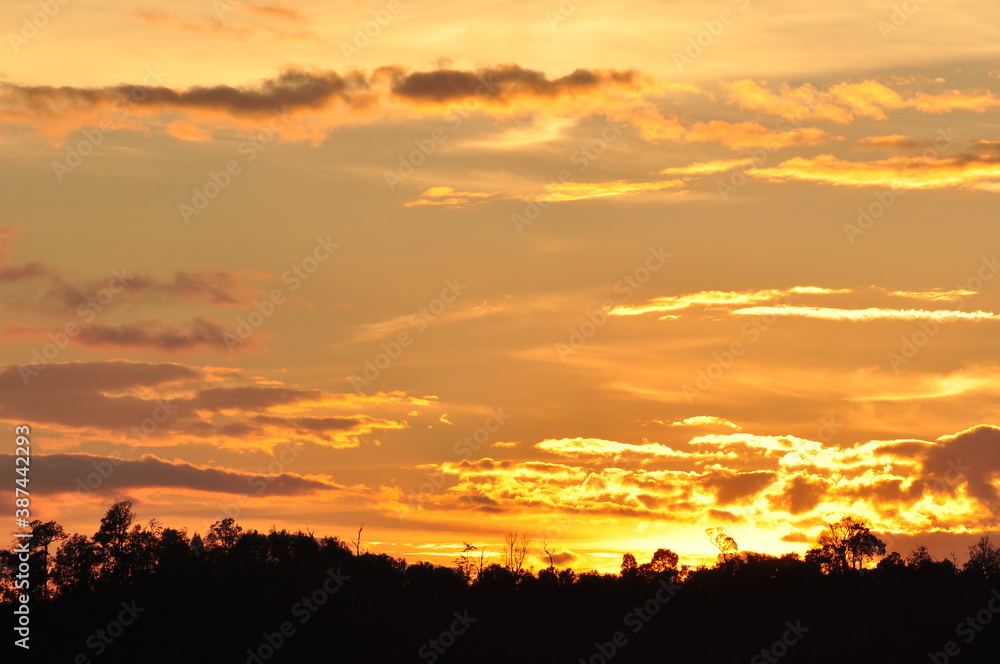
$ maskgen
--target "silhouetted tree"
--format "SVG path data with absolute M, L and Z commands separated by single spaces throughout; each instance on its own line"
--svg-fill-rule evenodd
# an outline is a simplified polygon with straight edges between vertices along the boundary
M 881 570 L 900 570 L 905 568 L 906 564 L 901 556 L 898 552 L 894 551 L 887 555 L 877 564 L 876 569 Z
M 975 545 L 969 547 L 969 559 L 965 564 L 963 570 L 970 574 L 989 583 L 1000 575 L 1000 549 L 993 545 L 988 535 L 982 535 Z
M 858 517 L 848 515 L 834 523 L 829 523 L 819 539 L 820 553 L 813 556 L 826 567 L 826 571 L 844 571 L 848 569 L 861 570 L 877 556 L 885 555 L 885 543 L 872 533 L 867 522 Z
M 518 533 L 514 531 L 510 531 L 505 535 L 504 545 L 501 555 L 501 559 L 503 567 L 516 576 L 523 570 L 523 565 L 529 551 L 532 539 L 530 535 L 526 533 Z
M 915 549 L 906 557 L 905 562 L 908 567 L 919 569 L 925 568 L 934 562 L 933 558 L 926 547 L 922 545 Z
M 33 589 L 37 589 L 43 598 L 48 599 L 49 595 L 50 561 L 50 547 L 54 543 L 67 539 L 67 535 L 62 526 L 54 521 L 44 522 L 36 519 L 31 521 L 32 537 L 28 540 L 30 553 L 35 563 L 31 568 L 37 573 L 38 583 L 32 584 Z
M 210 549 L 215 548 L 220 548 L 227 551 L 232 549 L 235 546 L 243 531 L 243 528 L 237 525 L 233 517 L 227 517 L 212 524 L 209 530 L 205 543 L 206 547 Z
M 548 570 L 554 570 L 553 556 L 553 552 L 549 550 L 549 544 L 548 539 L 546 536 L 543 540 L 543 550 L 549 559 L 550 564 Z
M 637 570 L 639 576 L 646 579 L 651 580 L 658 578 L 664 575 L 675 576 L 677 572 L 677 566 L 679 559 L 677 554 L 668 549 L 659 548 L 654 554 L 650 562 L 640 565 Z
M 90 593 L 96 589 L 97 570 L 101 557 L 98 547 L 90 538 L 77 534 L 68 537 L 56 554 L 53 577 L 59 593 Z
M 338 663 L 412 661 L 420 649 L 465 614 L 475 619 L 438 660 L 479 663 L 589 661 L 595 639 L 605 647 L 614 626 L 650 624 L 615 660 L 677 664 L 745 661 L 768 642 L 770 631 L 801 615 L 809 633 L 788 648 L 787 662 L 918 662 L 942 648 L 941 636 L 955 635 L 954 626 L 980 608 L 1000 575 L 1000 553 L 987 536 L 976 542 L 960 577 L 951 561 L 937 561 L 921 546 L 904 559 L 897 551 L 884 556 L 870 575 L 821 574 L 820 559 L 832 570 L 849 570 L 872 564 L 864 555 L 865 529 L 850 527 L 808 553 L 808 564 L 793 553 L 781 556 L 745 551 L 685 574 L 677 555 L 664 547 L 641 567 L 629 553 L 622 556 L 622 575 L 554 569 L 554 553 L 545 541 L 550 566 L 534 575 L 516 565 L 483 564 L 483 546 L 465 545 L 463 569 L 476 571 L 473 584 L 460 570 L 373 553 L 356 554 L 361 547 L 332 537 L 317 539 L 312 532 L 238 530 L 234 522 L 218 521 L 205 535 L 215 535 L 203 554 L 184 531 L 163 527 L 154 520 L 139 527 L 128 503 L 115 503 L 94 538 L 73 534 L 51 552 L 51 593 L 32 599 L 31 616 L 41 638 L 31 643 L 35 662 L 75 661 L 89 638 L 122 610 L 122 601 L 134 599 L 146 611 L 125 629 L 98 661 L 105 663 L 175 664 L 196 653 L 195 661 L 266 661 L 270 664 L 326 661 L 335 648 Z M 963 663 L 995 662 L 1000 646 L 1000 632 L 984 628 L 961 646 Z M 247 658 L 246 651 L 289 619 L 291 606 L 296 630 L 272 656 Z M 4 613 L 12 609 L 13 552 L 0 552 Z M 47 536 L 31 543 L 34 564 L 40 562 L 46 538 L 53 547 L 60 541 L 54 525 Z M 680 583 L 683 587 L 665 603 L 663 580 Z M 519 535 L 510 539 L 526 556 L 528 543 Z M 879 620 L 858 620 L 858 607 Z M 308 621 L 298 622 L 308 601 Z
M 731 537 L 725 534 L 723 527 L 715 527 L 713 528 L 707 528 L 705 532 L 712 544 L 718 548 L 721 561 L 725 564 L 738 552 L 738 546 L 735 540 Z
M 468 554 L 478 549 L 473 545 L 468 543 L 464 543 L 464 548 L 461 554 L 455 559 L 454 563 L 455 567 L 461 576 L 467 581 L 473 580 L 473 574 L 476 570 L 476 563 L 474 558 Z
M 102 564 L 102 574 L 107 574 L 117 581 L 122 582 L 126 581 L 129 576 L 128 543 L 130 530 L 136 518 L 131 501 L 126 500 L 115 503 L 102 518 L 100 527 L 93 539 L 97 545 Z

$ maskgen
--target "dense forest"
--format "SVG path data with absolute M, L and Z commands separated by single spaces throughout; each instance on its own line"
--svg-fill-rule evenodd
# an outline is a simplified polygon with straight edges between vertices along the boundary
M 1000 625 L 992 624 L 1000 609 L 1000 551 L 985 535 L 970 546 L 967 561 L 935 560 L 923 546 L 905 555 L 889 551 L 864 520 L 851 516 L 830 524 L 808 554 L 775 556 L 744 551 L 718 527 L 705 532 L 720 551 L 716 565 L 693 568 L 678 565 L 678 555 L 665 548 L 653 552 L 645 563 L 626 553 L 619 575 L 547 567 L 536 572 L 524 567 L 535 544 L 524 534 L 508 533 L 501 550 L 491 556 L 468 544 L 450 568 L 363 551 L 360 531 L 355 542 L 286 531 L 246 532 L 232 519 L 217 521 L 203 537 L 150 522 L 141 526 L 128 500 L 111 506 L 93 537 L 66 533 L 56 522 L 33 522 L 33 538 L 19 541 L 1 554 L 3 613 L 15 617 L 5 645 L 16 661 L 51 663 L 218 663 L 325 662 L 396 663 L 427 662 L 598 664 L 611 662 L 720 663 L 995 663 L 1000 660 Z M 30 653 L 16 646 L 19 607 L 25 598 L 30 611 Z

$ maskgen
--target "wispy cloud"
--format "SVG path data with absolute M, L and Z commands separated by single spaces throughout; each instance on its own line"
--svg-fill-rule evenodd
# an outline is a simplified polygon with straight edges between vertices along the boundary
M 1000 319 L 1000 315 L 992 312 L 977 311 L 896 309 L 886 309 L 874 307 L 862 309 L 843 309 L 823 307 L 791 306 L 780 305 L 739 308 L 732 311 L 732 315 L 759 316 L 782 316 L 844 321 L 905 320 L 930 320 L 941 321 L 976 320 L 993 320 Z

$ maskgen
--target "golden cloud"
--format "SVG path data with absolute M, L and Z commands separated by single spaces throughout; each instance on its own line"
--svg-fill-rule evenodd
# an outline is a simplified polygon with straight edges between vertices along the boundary
M 797 180 L 852 187 L 869 187 L 873 186 L 903 189 L 922 189 L 952 187 L 991 188 L 1000 183 L 1000 160 L 988 156 L 966 155 L 933 159 L 917 157 L 893 157 L 883 160 L 858 162 L 843 160 L 830 154 L 822 154 L 812 158 L 794 157 L 769 168 L 759 168 L 747 170 L 748 174 L 773 181 Z

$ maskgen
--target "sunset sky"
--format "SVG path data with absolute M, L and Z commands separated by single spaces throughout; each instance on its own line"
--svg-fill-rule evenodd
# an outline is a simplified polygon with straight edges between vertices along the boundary
M 114 500 L 132 499 L 139 517 L 198 532 L 230 514 L 245 528 L 306 530 L 351 540 L 361 524 L 370 550 L 449 565 L 465 541 L 496 551 L 509 529 L 548 538 L 558 566 L 615 571 L 626 551 L 644 561 L 663 546 L 693 565 L 715 556 L 704 529 L 722 525 L 743 549 L 779 554 L 810 549 L 824 523 L 851 512 L 868 518 L 893 551 L 927 544 L 934 555 L 964 554 L 978 533 L 1000 530 L 1000 197 L 1000 5 L 988 2 L 695 2 L 667 0 L 433 3 L 416 0 L 331 2 L 8 0 L 0 10 L 5 44 L 0 45 L 0 298 L 0 420 L 32 426 L 32 515 L 90 535 Z

